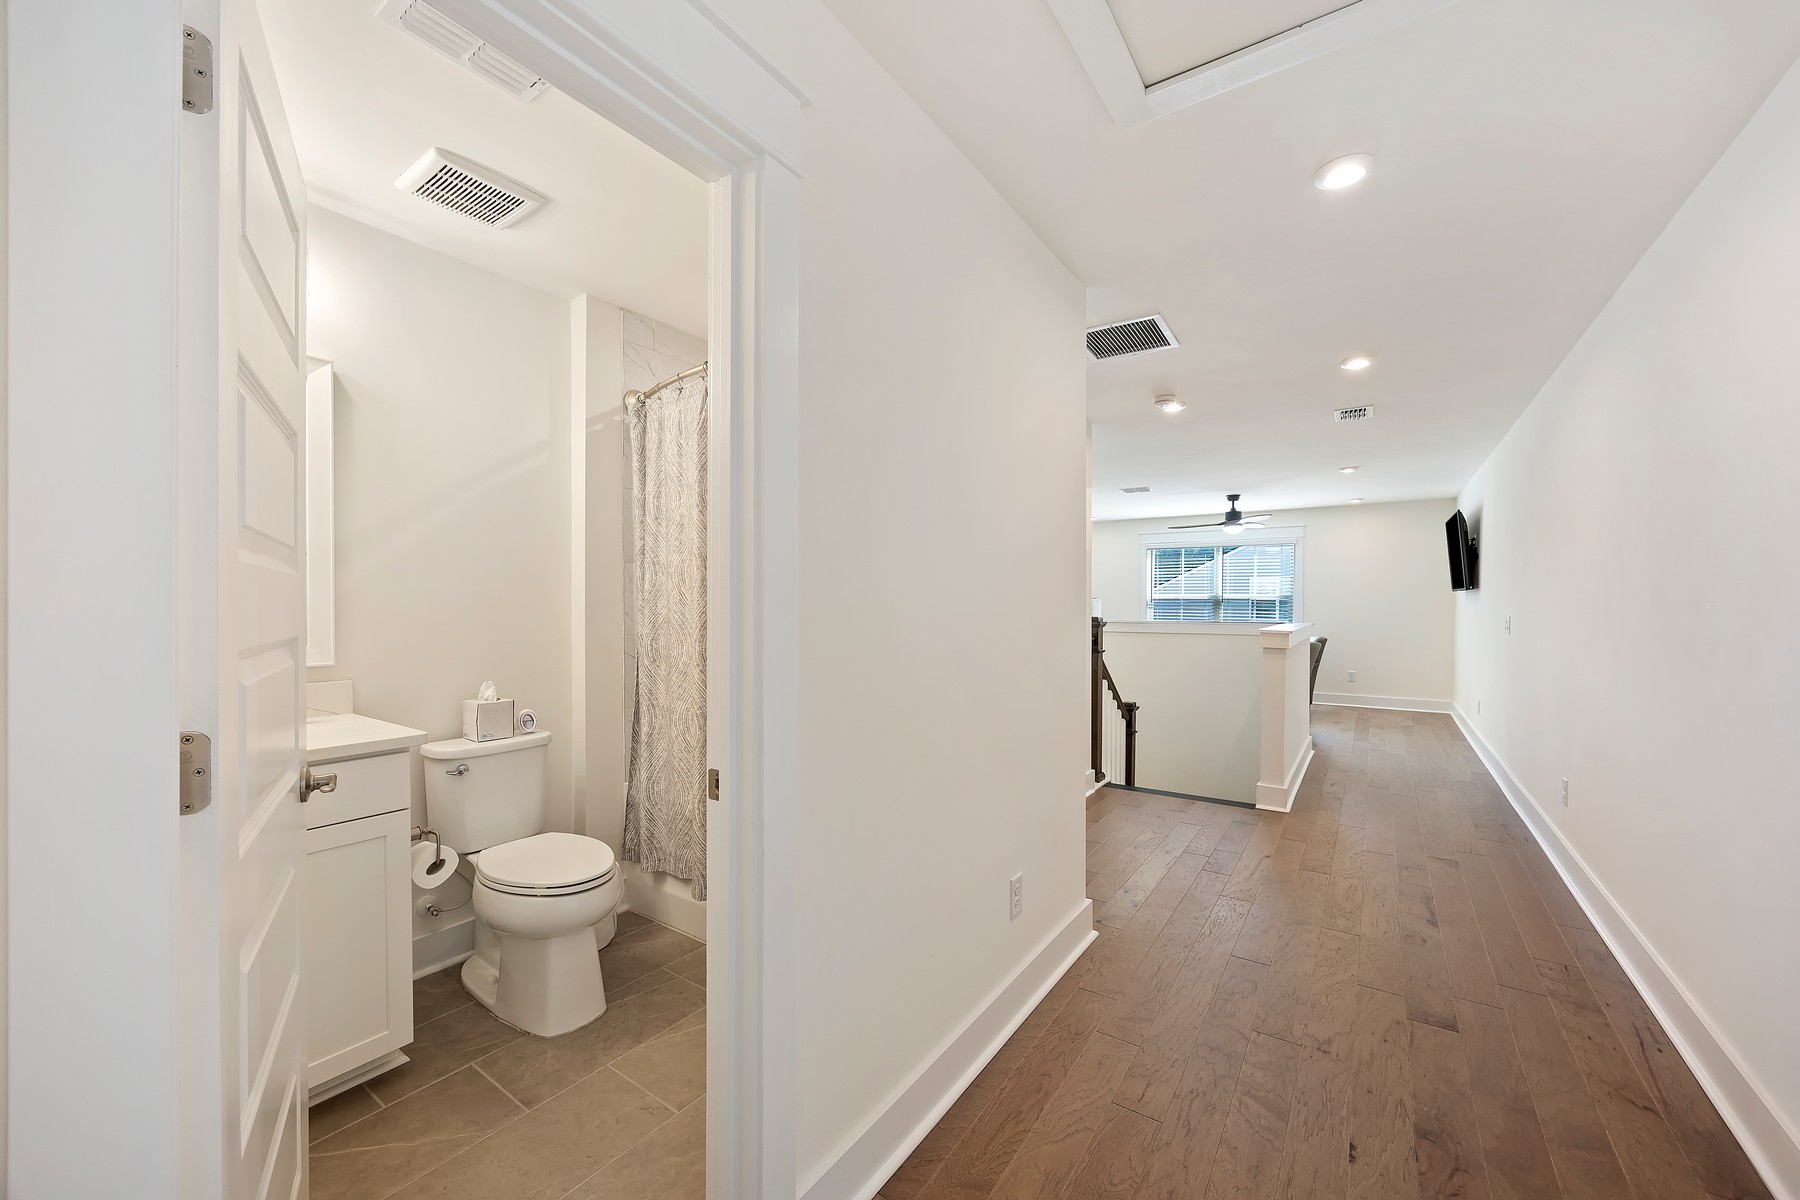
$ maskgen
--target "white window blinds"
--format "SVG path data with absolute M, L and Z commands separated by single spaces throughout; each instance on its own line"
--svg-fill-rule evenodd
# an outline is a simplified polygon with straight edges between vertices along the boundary
M 1250 622 L 1265 624 L 1293 621 L 1297 548 L 1294 543 L 1157 547 L 1146 548 L 1148 579 L 1147 619 L 1154 621 Z

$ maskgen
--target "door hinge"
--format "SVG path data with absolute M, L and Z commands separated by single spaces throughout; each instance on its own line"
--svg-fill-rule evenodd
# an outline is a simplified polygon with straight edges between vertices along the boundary
M 182 108 L 187 112 L 201 114 L 209 112 L 214 106 L 214 66 L 212 41 L 191 26 L 183 26 Z
M 720 797 L 720 772 L 716 769 L 708 769 L 708 798 L 716 802 Z
M 183 731 L 179 736 L 179 757 L 180 771 L 179 794 L 179 812 L 186 815 L 201 811 L 209 806 L 212 798 L 211 773 L 211 741 L 206 734 L 194 731 Z

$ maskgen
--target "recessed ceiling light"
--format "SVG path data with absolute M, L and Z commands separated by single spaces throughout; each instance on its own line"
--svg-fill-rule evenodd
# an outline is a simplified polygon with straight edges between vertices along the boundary
M 1353 465 L 1339 467 L 1339 472 L 1345 474 L 1351 474 L 1358 471 L 1360 467 Z
M 1339 364 L 1341 369 L 1352 372 L 1365 370 L 1372 365 L 1372 358 L 1360 355 L 1345 359 Z
M 1172 394 L 1166 394 L 1155 397 L 1154 405 L 1163 412 L 1169 414 L 1177 413 L 1185 409 L 1185 404 Z
M 1349 499 L 1348 504 L 1360 504 L 1364 502 L 1363 498 L 1358 497 Z
M 1326 163 L 1319 168 L 1314 178 L 1314 186 L 1322 190 L 1339 190 L 1350 187 L 1360 182 L 1370 173 L 1374 160 L 1371 154 L 1359 153 L 1340 157 Z

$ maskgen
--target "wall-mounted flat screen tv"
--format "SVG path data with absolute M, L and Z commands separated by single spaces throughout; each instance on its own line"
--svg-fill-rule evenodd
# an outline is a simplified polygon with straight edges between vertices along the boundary
M 1473 590 L 1478 587 L 1478 548 L 1469 533 L 1468 525 L 1463 513 L 1458 509 L 1446 522 L 1445 533 L 1452 590 Z

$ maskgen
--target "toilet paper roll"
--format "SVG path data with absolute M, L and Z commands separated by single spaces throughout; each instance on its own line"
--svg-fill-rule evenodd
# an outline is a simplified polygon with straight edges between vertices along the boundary
M 416 886 L 427 889 L 437 886 L 454 874 L 459 860 L 458 854 L 447 846 L 441 849 L 442 861 L 437 861 L 440 848 L 431 840 L 424 840 L 412 845 L 410 859 L 412 881 Z

